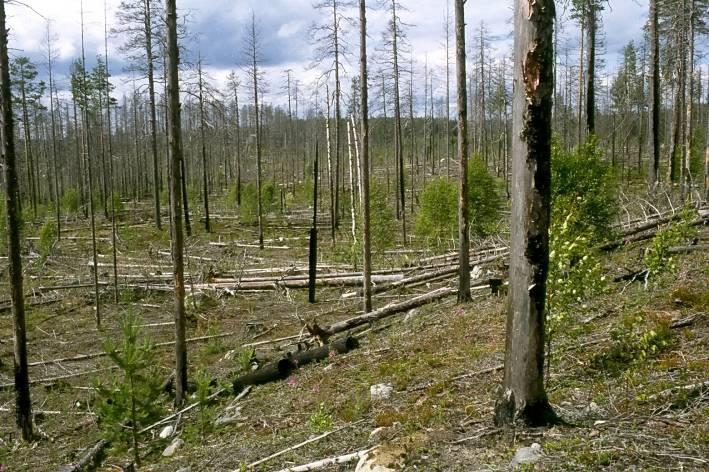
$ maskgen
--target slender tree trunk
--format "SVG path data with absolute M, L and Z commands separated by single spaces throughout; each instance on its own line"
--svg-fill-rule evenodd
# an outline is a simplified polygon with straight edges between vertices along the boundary
M 117 234 L 114 183 L 113 150 L 111 112 L 111 99 L 110 94 L 108 44 L 107 15 L 107 9 L 106 0 L 104 0 L 104 47 L 106 76 L 105 91 L 107 119 L 107 138 L 109 169 L 109 192 L 111 215 L 112 260 L 113 264 L 114 294 L 114 302 L 119 303 L 119 297 L 117 259 Z
M 544 388 L 544 328 L 546 285 L 549 256 L 549 231 L 551 195 L 551 117 L 553 86 L 553 32 L 555 9 L 553 0 L 539 0 L 532 2 L 517 0 L 515 11 L 515 80 L 513 108 L 513 195 L 511 221 L 510 279 L 504 380 L 495 407 L 495 421 L 497 425 L 510 426 L 520 420 L 530 426 L 547 425 L 558 419 L 550 406 Z
M 391 0 L 392 26 L 392 43 L 393 63 L 394 85 L 395 141 L 395 155 L 398 175 L 399 199 L 400 217 L 402 222 L 402 233 L 404 247 L 407 243 L 406 215 L 405 206 L 405 182 L 404 163 L 402 145 L 402 126 L 401 121 L 400 86 L 398 50 L 398 37 L 399 35 L 397 26 L 398 20 L 396 10 L 396 0 Z
M 24 441 L 33 440 L 32 406 L 30 394 L 27 352 L 27 343 L 20 238 L 19 191 L 14 138 L 14 119 L 11 105 L 12 100 L 8 53 L 8 31 L 6 25 L 5 0 L 0 0 L 0 118 L 2 122 L 0 133 L 5 181 L 7 244 L 9 260 L 9 274 L 10 290 L 13 318 L 14 350 L 14 369 L 16 424 Z
M 687 80 L 686 107 L 685 132 L 684 139 L 684 149 L 681 168 L 681 195 L 683 202 L 689 194 L 691 198 L 691 189 L 692 179 L 690 169 L 692 146 L 693 122 L 692 123 L 693 111 L 694 77 L 694 28 L 695 0 L 689 0 L 688 25 L 688 48 L 686 68 L 687 73 L 686 82 Z
M 458 114 L 458 142 L 457 157 L 460 163 L 459 174 L 460 183 L 459 188 L 458 216 L 459 256 L 459 279 L 458 302 L 467 302 L 471 301 L 470 286 L 469 232 L 468 183 L 468 145 L 467 122 L 466 67 L 465 32 L 465 0 L 455 0 L 456 55 L 457 102 Z
M 55 214 L 57 233 L 57 240 L 61 240 L 61 215 L 60 194 L 58 182 L 59 181 L 58 162 L 58 155 L 56 131 L 55 114 L 53 90 L 54 89 L 53 70 L 53 54 L 49 26 L 49 22 L 47 25 L 47 48 L 48 68 L 49 90 L 50 120 L 52 147 L 53 186 L 55 203 Z
M 578 84 L 578 96 L 577 134 L 577 144 L 579 147 L 582 143 L 583 137 L 583 106 L 582 104 L 583 100 L 584 78 L 584 50 L 585 30 L 586 26 L 585 21 L 585 15 L 582 15 L 580 29 L 579 65 Z
M 660 175 L 659 169 L 660 161 L 660 144 L 659 135 L 660 113 L 660 67 L 657 0 L 650 0 L 650 52 L 651 74 L 649 127 L 651 144 L 651 157 L 648 175 L 648 184 L 649 188 L 653 188 L 659 183 Z
M 589 136 L 595 134 L 596 130 L 595 119 L 595 67 L 596 45 L 596 33 L 598 24 L 597 15 L 597 6 L 594 4 L 595 0 L 587 0 L 587 12 L 588 16 L 587 27 L 587 49 L 586 84 L 586 129 Z
M 361 158 L 362 200 L 363 266 L 363 280 L 364 312 L 369 314 L 372 310 L 371 271 L 372 271 L 371 252 L 370 214 L 369 163 L 369 138 L 368 93 L 367 48 L 366 0 L 359 0 L 360 32 L 360 84 L 361 88 L 360 97 L 361 123 Z
M 176 332 L 175 353 L 176 363 L 175 392 L 175 403 L 179 406 L 185 401 L 187 389 L 187 356 L 185 336 L 185 312 L 184 299 L 185 295 L 183 251 L 184 244 L 182 231 L 181 188 L 179 179 L 183 157 L 181 129 L 180 100 L 178 71 L 179 61 L 179 50 L 177 40 L 177 25 L 176 0 L 166 0 L 168 65 L 167 76 L 168 87 L 170 162 L 171 171 L 169 173 L 171 191 L 170 196 L 172 227 L 172 239 L 171 244 L 175 290 L 175 328 Z
M 100 298 L 98 279 L 98 267 L 95 216 L 94 197 L 93 193 L 94 185 L 93 171 L 90 159 L 91 154 L 89 122 L 88 99 L 86 67 L 84 43 L 84 29 L 83 2 L 81 5 L 81 34 L 82 68 L 83 80 L 82 95 L 83 101 L 82 112 L 83 152 L 88 181 L 88 190 L 89 212 L 91 229 L 94 293 L 96 329 L 101 330 L 101 321 Z
M 201 62 L 201 54 L 198 63 L 199 85 L 199 94 L 198 98 L 199 102 L 200 130 L 200 151 L 202 167 L 202 184 L 203 200 L 205 216 L 205 230 L 208 234 L 211 230 L 210 225 L 209 200 L 208 170 L 206 146 L 205 124 L 206 122 L 204 106 L 203 85 L 204 87 Z
M 144 0 L 144 28 L 146 44 L 146 53 L 148 80 L 150 127 L 150 143 L 153 162 L 153 181 L 155 221 L 158 229 L 161 229 L 160 194 L 159 162 L 157 149 L 156 112 L 154 76 L 154 61 L 152 43 L 152 22 L 150 4 L 150 0 Z

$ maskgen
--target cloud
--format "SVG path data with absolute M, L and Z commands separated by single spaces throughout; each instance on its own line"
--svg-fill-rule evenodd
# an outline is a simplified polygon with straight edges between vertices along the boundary
M 310 43 L 310 26 L 326 17 L 327 13 L 313 9 L 313 0 L 178 0 L 179 15 L 188 19 L 188 29 L 192 35 L 184 45 L 188 52 L 184 59 L 194 59 L 199 51 L 218 85 L 231 69 L 239 70 L 247 62 L 243 51 L 253 12 L 259 33 L 260 53 L 270 91 L 266 98 L 274 102 L 282 102 L 281 91 L 286 69 L 292 69 L 295 78 L 303 84 L 314 82 L 320 74 L 311 68 L 315 45 Z M 51 18 L 51 29 L 56 37 L 54 48 L 58 55 L 56 66 L 58 76 L 67 74 L 71 61 L 81 54 L 80 0 L 32 0 L 32 7 L 45 18 L 22 6 L 9 4 L 7 9 L 11 38 L 12 55 L 27 55 L 42 68 L 45 61 L 46 18 Z M 444 26 L 447 0 L 402 0 L 405 10 L 400 13 L 406 29 L 413 56 L 419 69 L 427 59 L 436 76 L 437 87 L 440 91 L 440 76 L 445 67 Z M 477 31 L 483 21 L 489 33 L 494 56 L 507 56 L 511 55 L 513 0 L 467 0 L 466 11 L 468 48 L 474 50 Z M 607 67 L 614 68 L 624 45 L 632 39 L 642 40 L 642 27 L 647 16 L 647 0 L 612 1 L 602 15 Z M 103 0 L 84 0 L 85 41 L 87 60 L 91 66 L 96 54 L 103 54 L 104 6 Z M 373 7 L 376 2 L 369 2 L 369 54 L 374 59 L 377 50 L 381 50 L 382 33 L 387 28 L 388 14 L 385 9 Z M 130 76 L 123 72 L 125 63 L 119 51 L 123 39 L 112 37 L 109 42 L 109 55 L 119 95 L 130 83 Z M 572 47 L 577 47 L 578 28 L 571 20 L 565 19 L 562 40 Z M 116 11 L 121 0 L 106 0 L 108 28 L 115 26 Z M 355 24 L 343 39 L 343 45 L 356 52 L 358 40 Z M 357 73 L 356 55 L 345 66 L 349 73 Z M 454 57 L 454 31 L 451 27 L 450 58 Z M 352 8 L 351 16 L 357 19 L 357 12 Z M 453 16 L 452 1 L 449 13 Z M 371 70 L 377 70 L 374 62 Z

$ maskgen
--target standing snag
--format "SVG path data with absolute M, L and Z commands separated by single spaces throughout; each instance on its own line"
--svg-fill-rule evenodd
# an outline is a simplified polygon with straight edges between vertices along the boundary
M 495 406 L 495 423 L 502 426 L 511 426 L 519 421 L 530 426 L 552 424 L 558 419 L 548 402 L 543 383 L 544 353 L 544 327 L 546 284 L 549 256 L 549 232 L 551 193 L 551 119 L 553 84 L 553 30 L 555 11 L 553 0 L 517 0 L 515 11 L 515 57 L 512 147 L 512 170 L 513 190 L 512 199 L 510 272 L 504 381 Z

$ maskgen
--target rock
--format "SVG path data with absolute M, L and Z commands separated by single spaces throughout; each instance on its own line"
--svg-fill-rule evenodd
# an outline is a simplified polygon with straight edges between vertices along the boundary
M 592 401 L 587 407 L 586 410 L 587 413 L 596 416 L 601 416 L 604 414 L 604 410 L 600 407 L 596 403 Z
M 224 415 L 218 418 L 215 422 L 216 426 L 221 426 L 235 424 L 239 423 L 245 419 L 241 412 L 241 408 L 239 406 L 233 414 L 229 415 Z
M 178 449 L 183 445 L 184 445 L 184 441 L 180 438 L 175 438 L 171 443 L 163 452 L 163 457 L 169 457 L 173 456 Z
M 371 432 L 369 436 L 369 440 L 372 442 L 378 442 L 381 438 L 381 433 L 387 428 L 383 427 L 378 427 Z
M 415 308 L 408 311 L 404 318 L 404 322 L 407 323 L 411 322 L 417 316 L 418 312 L 419 311 Z
M 159 434 L 160 439 L 165 439 L 171 437 L 174 432 L 174 427 L 171 425 L 167 425 L 169 426 L 164 427 Z
M 232 360 L 235 358 L 236 354 L 236 350 L 235 349 L 231 349 L 233 350 L 230 350 L 223 356 L 222 361 L 231 360 Z
M 542 458 L 543 454 L 541 445 L 537 443 L 533 443 L 530 447 L 523 447 L 517 450 L 514 456 L 511 461 L 510 466 L 513 468 L 517 467 L 523 464 L 533 464 L 537 462 Z
M 393 391 L 393 386 L 390 384 L 377 384 L 370 387 L 370 397 L 372 401 L 376 401 L 388 399 L 391 395 Z
M 399 448 L 386 448 L 379 446 L 362 457 L 355 468 L 355 472 L 395 472 L 398 470 L 403 470 L 403 460 L 406 454 L 406 450 Z

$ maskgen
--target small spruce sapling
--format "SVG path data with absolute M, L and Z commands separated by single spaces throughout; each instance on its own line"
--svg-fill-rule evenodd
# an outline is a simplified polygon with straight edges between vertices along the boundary
M 119 323 L 122 336 L 119 346 L 110 338 L 105 341 L 104 348 L 109 357 L 122 373 L 107 385 L 97 382 L 96 387 L 98 394 L 97 412 L 106 437 L 115 444 L 119 444 L 132 449 L 136 466 L 140 464 L 139 451 L 139 431 L 161 417 L 163 412 L 160 401 L 161 392 L 160 377 L 155 370 L 155 364 L 150 343 L 140 338 L 139 318 L 134 313 L 126 313 Z

